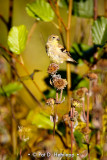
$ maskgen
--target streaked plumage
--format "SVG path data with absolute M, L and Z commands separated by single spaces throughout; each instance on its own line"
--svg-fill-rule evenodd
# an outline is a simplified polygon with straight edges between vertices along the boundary
M 51 37 L 50 35 L 46 44 L 46 51 L 48 55 L 52 61 L 59 64 L 64 62 L 65 61 L 73 62 L 76 63 L 76 61 L 72 59 L 69 53 L 70 52 L 67 52 L 65 48 L 60 44 L 58 43 L 59 39 L 60 38 L 56 35 L 51 35 Z

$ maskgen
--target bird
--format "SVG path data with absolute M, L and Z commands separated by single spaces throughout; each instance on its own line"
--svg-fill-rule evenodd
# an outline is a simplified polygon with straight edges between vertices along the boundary
M 70 53 L 58 42 L 60 41 L 59 36 L 52 34 L 52 35 L 48 37 L 48 40 L 45 47 L 46 47 L 46 51 L 48 55 L 49 56 L 51 61 L 58 64 L 63 63 L 65 61 L 77 63 L 70 55 Z

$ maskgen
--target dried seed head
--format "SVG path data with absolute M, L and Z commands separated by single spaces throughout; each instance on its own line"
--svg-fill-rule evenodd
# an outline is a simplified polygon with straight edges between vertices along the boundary
M 82 129 L 82 133 L 87 134 L 88 134 L 92 131 L 87 127 L 85 127 Z
M 90 74 L 84 75 L 90 80 L 97 80 L 98 78 L 97 74 L 93 73 L 88 73 Z
M 87 92 L 88 94 L 88 89 L 84 87 L 82 87 L 78 89 L 76 93 L 79 97 L 83 97 Z
M 97 94 L 97 93 L 101 93 L 102 91 L 102 90 L 101 86 L 95 85 L 97 86 L 93 86 L 92 91 Z
M 63 115 L 63 120 L 66 121 L 70 121 L 70 115 L 68 113 Z
M 71 107 L 75 107 L 73 108 L 78 107 L 76 108 L 81 107 L 81 102 L 80 101 L 76 99 L 72 99 L 71 106 Z
M 67 83 L 66 79 L 58 78 L 54 78 L 53 80 L 53 84 L 56 89 L 60 90 L 65 88 L 67 84 Z
M 54 74 L 56 73 L 59 68 L 59 65 L 55 63 L 51 63 L 48 68 L 48 73 L 53 75 Z
M 102 59 L 100 60 L 99 60 L 97 64 L 97 68 L 103 70 L 107 70 L 107 59 Z
M 79 115 L 77 111 L 74 111 L 74 118 L 76 118 L 77 119 Z
M 51 106 L 55 104 L 55 99 L 54 98 L 50 98 L 46 100 L 46 104 L 50 105 Z

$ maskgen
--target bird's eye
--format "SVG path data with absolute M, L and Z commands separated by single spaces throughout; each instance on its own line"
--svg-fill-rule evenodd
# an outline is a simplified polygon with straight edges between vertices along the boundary
M 53 39 L 55 38 L 54 36 Z

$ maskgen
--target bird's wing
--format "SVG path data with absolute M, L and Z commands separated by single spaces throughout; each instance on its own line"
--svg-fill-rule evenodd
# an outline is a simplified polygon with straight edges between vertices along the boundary
M 47 53 L 48 53 L 49 47 L 47 43 L 45 46 L 45 48 Z
M 58 48 L 62 51 L 60 52 L 66 52 L 66 49 L 60 44 L 58 44 Z

